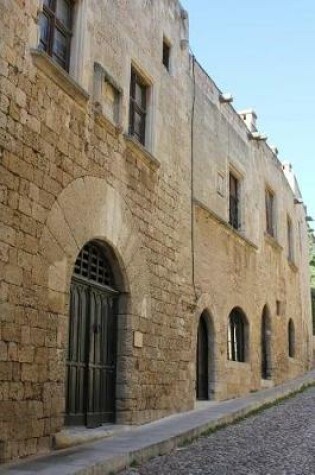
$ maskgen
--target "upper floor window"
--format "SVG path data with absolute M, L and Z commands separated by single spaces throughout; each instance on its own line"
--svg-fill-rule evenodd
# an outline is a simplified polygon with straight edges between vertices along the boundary
M 129 127 L 129 133 L 134 136 L 141 144 L 145 145 L 146 137 L 146 129 L 147 107 L 147 94 L 148 86 L 141 76 L 132 67 L 131 74 L 130 92 Z
M 274 214 L 274 194 L 269 189 L 265 189 L 265 201 L 266 221 L 266 231 L 270 236 L 275 237 L 275 233 Z
M 229 178 L 229 224 L 235 229 L 239 229 L 240 225 L 239 220 L 240 216 L 239 215 L 239 197 L 240 189 L 239 191 L 240 184 L 239 186 L 239 181 L 234 174 L 230 173 Z
M 228 359 L 234 361 L 245 362 L 246 358 L 246 324 L 247 326 L 246 318 L 242 311 L 238 308 L 234 308 L 230 314 L 229 318 L 228 327 L 227 343 Z
M 170 60 L 171 48 L 169 43 L 164 37 L 163 42 L 163 59 L 162 57 L 163 64 L 168 71 L 170 71 Z
M 290 217 L 288 215 L 287 220 L 287 239 L 288 253 L 288 257 L 289 261 L 293 262 L 294 258 L 293 239 L 292 221 Z
M 67 71 L 70 70 L 69 69 L 71 35 L 72 6 L 72 0 L 43 0 L 43 9 L 40 15 L 39 22 L 40 31 L 39 48 L 47 52 L 61 67 Z

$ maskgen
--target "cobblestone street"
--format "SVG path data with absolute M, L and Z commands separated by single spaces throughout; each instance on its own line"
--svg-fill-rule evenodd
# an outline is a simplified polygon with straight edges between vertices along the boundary
M 256 415 L 214 433 L 207 437 L 201 437 L 189 446 L 180 448 L 170 455 L 158 457 L 139 467 L 130 469 L 121 473 L 121 475 L 165 475 L 172 474 L 197 475 L 201 474 L 218 475 L 315 475 L 315 386 L 302 393 Z

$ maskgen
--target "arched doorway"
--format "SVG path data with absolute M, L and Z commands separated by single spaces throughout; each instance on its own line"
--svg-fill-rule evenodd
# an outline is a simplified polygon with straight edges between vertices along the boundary
M 199 320 L 197 336 L 197 343 L 196 366 L 196 396 L 197 400 L 209 400 L 209 378 L 208 359 L 209 355 L 208 340 L 208 333 L 206 320 L 204 314 L 202 314 Z
M 69 344 L 67 366 L 66 391 L 66 412 L 65 421 L 66 425 L 85 425 L 89 427 L 94 427 L 107 422 L 115 422 L 115 392 L 117 313 L 119 293 L 116 289 L 114 273 L 110 257 L 112 253 L 108 247 L 96 241 L 91 241 L 83 247 L 76 260 L 71 282 L 70 297 L 70 315 Z
M 261 375 L 262 379 L 271 379 L 272 375 L 271 366 L 271 325 L 269 312 L 267 306 L 265 306 L 263 311 L 261 325 Z

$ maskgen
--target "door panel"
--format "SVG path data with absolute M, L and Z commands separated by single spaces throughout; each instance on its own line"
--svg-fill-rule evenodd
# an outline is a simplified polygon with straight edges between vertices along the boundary
M 206 323 L 201 316 L 199 323 L 198 329 L 197 344 L 197 365 L 196 384 L 197 382 L 196 391 L 196 395 L 198 400 L 208 400 L 208 339 Z
M 80 425 L 85 424 L 89 427 L 94 427 L 106 422 L 114 422 L 115 400 L 115 368 L 116 352 L 115 344 L 116 340 L 115 307 L 114 303 L 115 299 L 108 291 L 100 289 L 89 284 L 80 282 L 74 278 L 71 285 L 70 314 L 69 353 L 67 387 L 67 404 L 66 425 Z
M 84 396 L 86 389 L 86 380 L 85 376 L 86 370 L 86 349 L 87 345 L 86 330 L 88 311 L 88 302 L 87 298 L 88 289 L 83 285 L 76 283 L 72 283 L 70 295 L 70 319 L 69 342 L 69 358 L 67 364 L 68 368 L 67 391 L 66 424 L 70 425 L 79 424 L 85 424 L 85 419 L 86 405 Z
M 262 318 L 261 333 L 261 375 L 263 379 L 271 379 L 271 340 L 270 342 L 271 337 L 270 324 L 267 317 L 264 313 Z

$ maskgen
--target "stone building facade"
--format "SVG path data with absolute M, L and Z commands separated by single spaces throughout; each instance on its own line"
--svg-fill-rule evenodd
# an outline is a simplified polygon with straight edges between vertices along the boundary
M 188 51 L 188 15 L 176 0 L 68 0 L 1 0 L 0 7 L 0 179 L 1 214 L 0 237 L 1 300 L 0 355 L 0 458 L 1 462 L 50 450 L 55 435 L 69 425 L 95 426 L 107 422 L 140 424 L 193 408 L 196 399 L 226 399 L 288 379 L 309 369 L 311 328 L 305 213 L 290 167 L 284 167 L 253 126 L 253 112 L 237 113 Z

